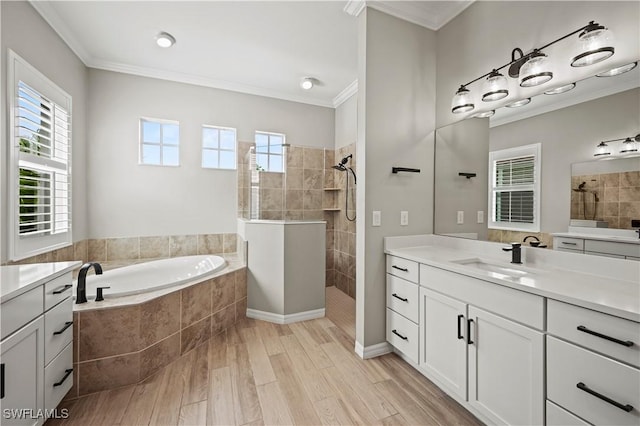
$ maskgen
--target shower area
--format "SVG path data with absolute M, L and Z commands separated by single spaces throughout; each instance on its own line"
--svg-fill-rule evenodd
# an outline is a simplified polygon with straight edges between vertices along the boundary
M 316 148 L 290 144 L 270 144 L 268 148 L 254 143 L 238 142 L 238 216 L 248 220 L 263 220 L 306 221 L 321 220 L 326 221 L 326 269 L 325 286 L 334 286 L 355 299 L 355 234 L 356 166 L 355 143 L 338 149 Z

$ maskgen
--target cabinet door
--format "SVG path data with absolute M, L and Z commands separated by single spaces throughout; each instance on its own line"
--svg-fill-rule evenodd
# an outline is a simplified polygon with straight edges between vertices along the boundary
M 469 403 L 496 424 L 529 425 L 543 424 L 544 402 L 543 334 L 509 320 L 494 315 L 470 305 L 468 309 L 472 342 L 469 346 Z
M 467 400 L 467 366 L 466 317 L 467 304 L 424 288 L 420 288 L 420 333 L 421 337 L 420 354 L 420 366 L 431 376 L 461 398 Z
M 3 372 L 2 382 L 3 394 L 0 403 L 2 410 L 2 425 L 38 425 L 43 423 L 44 418 L 37 418 L 38 411 L 43 409 L 43 391 L 44 351 L 43 347 L 44 337 L 44 325 L 43 316 L 35 319 L 10 337 L 0 342 L 0 356 Z

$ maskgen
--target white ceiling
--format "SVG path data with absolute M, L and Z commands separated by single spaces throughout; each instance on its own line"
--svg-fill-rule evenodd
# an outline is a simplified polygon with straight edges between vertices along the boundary
M 343 10 L 362 9 L 363 1 L 139 1 L 31 1 L 32 5 L 65 41 L 87 66 L 91 67 L 219 88 L 324 106 L 335 107 L 357 88 L 357 19 Z M 432 29 L 438 29 L 469 5 L 472 1 L 377 1 L 366 4 L 390 14 Z M 165 30 L 177 39 L 177 43 L 169 49 L 158 48 L 153 37 Z M 321 83 L 309 91 L 303 91 L 299 86 L 300 79 L 307 76 L 315 77 Z

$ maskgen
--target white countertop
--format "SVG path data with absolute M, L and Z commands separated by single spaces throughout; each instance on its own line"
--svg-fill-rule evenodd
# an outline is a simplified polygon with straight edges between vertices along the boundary
M 19 265 L 0 266 L 0 303 L 3 303 L 20 295 L 44 283 L 60 276 L 68 272 L 81 265 L 80 261 L 71 261 L 67 262 L 43 263 Z
M 633 244 L 640 245 L 640 238 L 636 237 L 632 237 L 615 235 L 604 235 L 593 233 L 567 232 L 563 233 L 553 233 L 552 236 L 556 237 L 560 237 L 577 238 L 611 242 Z
M 556 265 L 543 265 L 532 261 L 523 265 L 511 265 L 506 257 L 499 257 L 499 252 L 492 250 L 483 251 L 463 249 L 456 247 L 447 247 L 442 244 L 435 244 L 410 247 L 395 247 L 391 244 L 385 249 L 385 253 L 486 281 L 534 294 L 606 313 L 635 321 L 640 323 L 640 283 L 632 273 L 631 277 L 635 281 L 627 281 L 619 277 L 613 278 L 561 268 Z M 494 265 L 526 271 L 527 275 L 518 278 L 506 277 L 498 273 L 483 270 L 453 262 L 465 259 L 478 259 Z M 610 259 L 612 266 L 623 265 L 615 262 L 635 262 L 628 260 Z M 556 255 L 552 251 L 548 250 L 545 255 Z M 587 256 L 580 253 L 571 256 Z M 569 258 L 563 254 L 563 261 Z M 576 257 L 578 263 L 583 259 Z

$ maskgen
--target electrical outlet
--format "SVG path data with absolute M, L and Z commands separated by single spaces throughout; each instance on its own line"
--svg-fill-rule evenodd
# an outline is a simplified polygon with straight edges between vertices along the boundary
M 477 223 L 480 224 L 484 223 L 484 211 L 477 211 Z
M 457 224 L 463 224 L 464 222 L 464 211 L 457 211 Z
M 401 211 L 400 218 L 400 225 L 403 226 L 407 226 L 409 222 L 409 212 L 407 211 Z
M 373 211 L 372 216 L 372 226 L 377 227 L 381 226 L 381 211 Z

